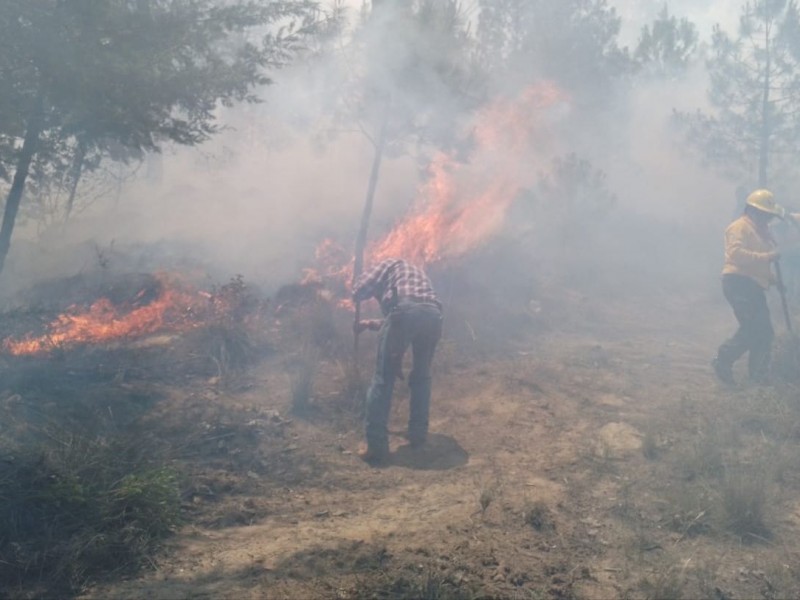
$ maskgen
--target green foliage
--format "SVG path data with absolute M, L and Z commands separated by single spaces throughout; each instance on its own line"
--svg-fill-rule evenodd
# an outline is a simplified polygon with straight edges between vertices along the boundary
M 800 20 L 796 0 L 760 0 L 743 5 L 738 36 L 732 37 L 718 26 L 714 27 L 710 57 L 707 62 L 710 80 L 709 98 L 711 112 L 676 113 L 677 122 L 685 129 L 689 142 L 698 149 L 705 160 L 737 183 L 744 183 L 749 187 L 770 185 L 773 179 L 784 185 L 794 171 L 798 156 L 796 137 L 800 124 Z
M 82 173 L 96 169 L 105 159 L 127 162 L 160 149 L 167 142 L 195 146 L 218 132 L 217 108 L 240 102 L 257 102 L 257 88 L 270 82 L 268 71 L 286 64 L 302 48 L 305 37 L 315 29 L 317 5 L 309 0 L 268 1 L 244 0 L 110 0 L 104 1 L 8 0 L 0 4 L 0 75 L 5 89 L 0 104 L 0 178 L 18 177 L 9 193 L 0 246 L 0 269 L 6 254 L 23 190 L 28 178 L 40 186 L 65 180 L 73 193 Z M 71 193 L 67 213 L 75 196 Z
M 235 101 L 255 101 L 254 86 L 270 82 L 264 68 L 283 65 L 300 43 L 299 28 L 308 24 L 313 5 L 308 2 L 254 2 L 243 0 L 234 2 L 158 0 L 96 2 L 84 0 L 67 3 L 48 0 L 10 0 L 3 4 L 3 37 L 16 58 L 7 69 L 18 110 L 13 113 L 21 124 L 28 116 L 26 108 L 41 100 L 48 121 L 45 130 L 57 133 L 58 140 L 81 138 L 93 146 L 111 140 L 132 151 L 157 150 L 163 140 L 192 145 L 203 141 L 216 131 L 213 112 L 219 103 L 229 105 Z M 268 27 L 288 19 L 287 28 L 274 31 Z
M 626 50 L 619 48 L 617 41 L 621 22 L 614 9 L 604 0 L 564 0 L 557 2 L 546 0 L 479 0 L 480 12 L 477 33 L 482 59 L 488 70 L 504 80 L 511 76 L 525 84 L 544 78 L 553 80 L 573 94 L 588 98 L 609 90 L 612 81 L 630 70 L 630 61 Z
M 36 582 L 51 594 L 61 590 L 78 590 L 89 578 L 114 572 L 134 570 L 147 562 L 163 540 L 181 523 L 178 475 L 170 467 L 148 461 L 137 439 L 89 439 L 62 431 L 50 431 L 52 443 L 17 450 L 14 461 L 0 464 L 0 556 L 0 579 L 10 586 L 12 582 L 29 586 Z
M 678 19 L 670 14 L 666 4 L 652 25 L 643 27 L 634 55 L 634 59 L 642 69 L 654 75 L 662 77 L 675 77 L 685 71 L 697 53 L 698 45 L 698 34 L 695 26 L 686 18 Z

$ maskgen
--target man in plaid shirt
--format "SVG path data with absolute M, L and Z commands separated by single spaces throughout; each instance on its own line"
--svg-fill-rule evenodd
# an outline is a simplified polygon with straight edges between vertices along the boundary
M 356 334 L 365 329 L 380 330 L 376 369 L 368 392 L 365 418 L 366 448 L 361 453 L 362 458 L 371 464 L 385 464 L 389 461 L 388 426 L 394 382 L 397 377 L 402 377 L 402 359 L 407 348 L 411 345 L 413 364 L 409 377 L 410 399 L 408 438 L 411 445 L 415 447 L 425 443 L 428 432 L 431 385 L 431 365 L 436 346 L 442 334 L 442 307 L 425 272 L 420 268 L 404 260 L 392 258 L 384 260 L 358 278 L 353 287 L 353 299 L 358 302 L 374 297 L 379 303 L 385 319 L 359 322 L 356 326 Z

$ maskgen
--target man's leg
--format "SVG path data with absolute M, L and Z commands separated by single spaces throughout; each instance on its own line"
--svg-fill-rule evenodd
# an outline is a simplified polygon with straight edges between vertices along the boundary
M 724 277 L 723 282 L 723 290 L 725 297 L 732 308 L 739 325 L 734 335 L 719 347 L 717 356 L 713 363 L 716 373 L 721 380 L 729 384 L 733 384 L 733 377 L 732 366 L 744 353 L 750 350 L 754 327 L 754 322 L 758 312 L 758 294 L 763 293 L 755 282 L 742 277 Z
M 389 451 L 388 438 L 388 423 L 390 412 L 393 389 L 399 363 L 397 356 L 398 352 L 402 355 L 404 348 L 402 337 L 402 324 L 398 322 L 395 315 L 391 315 L 385 320 L 379 335 L 379 340 L 375 372 L 367 395 L 365 415 L 365 434 L 368 447 L 368 454 L 375 457 L 379 461 L 383 458 L 388 458 Z
M 431 389 L 431 366 L 437 343 L 441 337 L 442 329 L 442 320 L 441 313 L 435 308 L 424 307 L 417 310 L 415 315 L 416 323 L 415 335 L 412 341 L 413 365 L 409 378 L 410 400 L 408 439 L 412 445 L 421 445 L 426 441 L 428 432 Z

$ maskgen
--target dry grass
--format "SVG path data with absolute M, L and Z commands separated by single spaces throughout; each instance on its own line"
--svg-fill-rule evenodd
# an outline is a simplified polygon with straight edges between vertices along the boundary
M 682 600 L 686 597 L 684 593 L 686 585 L 686 580 L 684 575 L 680 568 L 674 566 L 665 570 L 659 571 L 641 581 L 641 588 L 645 593 L 646 600 Z
M 678 452 L 676 466 L 683 478 L 690 481 L 699 479 L 720 477 L 724 472 L 727 451 L 734 446 L 730 429 L 724 430 L 722 424 L 708 421 L 696 433 Z
M 291 412 L 296 415 L 302 415 L 308 412 L 313 391 L 314 381 L 320 362 L 320 353 L 318 348 L 311 344 L 305 344 L 296 354 L 286 359 L 286 369 L 290 379 L 291 395 Z
M 756 467 L 732 469 L 727 470 L 721 489 L 720 498 L 720 513 L 724 527 L 736 535 L 744 542 L 750 543 L 767 540 L 772 536 L 766 522 L 767 517 L 768 497 L 770 483 L 768 474 L 762 467 Z

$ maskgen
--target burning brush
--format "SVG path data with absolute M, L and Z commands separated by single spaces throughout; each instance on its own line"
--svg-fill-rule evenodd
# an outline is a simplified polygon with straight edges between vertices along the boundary
M 200 292 L 181 282 L 179 277 L 158 273 L 132 297 L 120 298 L 111 294 L 80 304 L 73 304 L 45 325 L 42 332 L 8 337 L 2 341 L 2 352 L 14 356 L 39 356 L 83 345 L 108 343 L 139 338 L 155 333 L 182 332 L 225 320 L 241 320 L 239 313 L 242 309 L 235 293 L 231 292 L 232 283 L 212 293 Z M 239 277 L 239 287 L 243 285 Z

